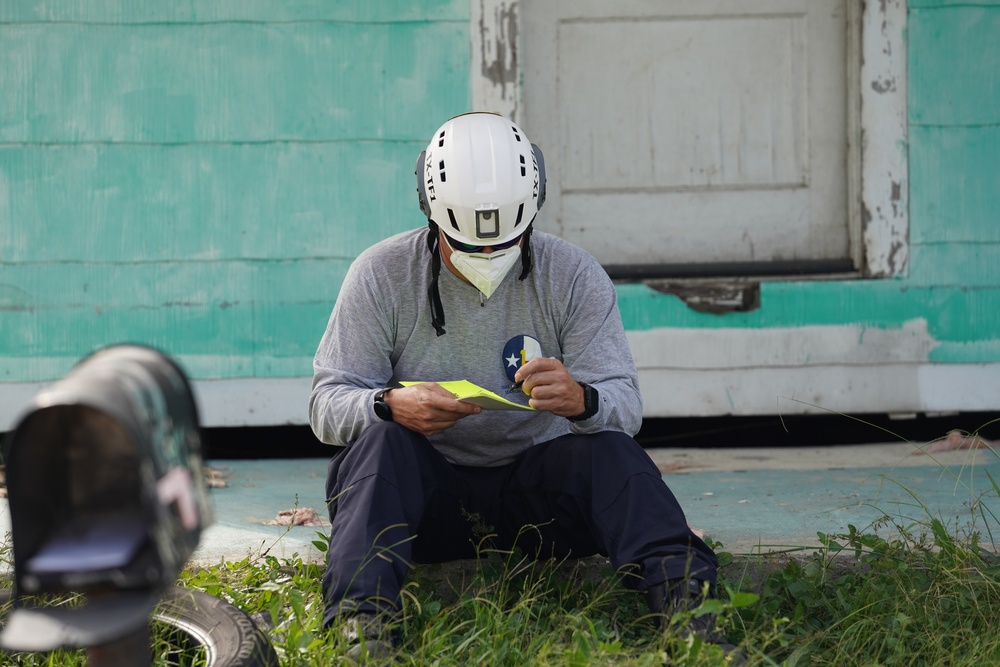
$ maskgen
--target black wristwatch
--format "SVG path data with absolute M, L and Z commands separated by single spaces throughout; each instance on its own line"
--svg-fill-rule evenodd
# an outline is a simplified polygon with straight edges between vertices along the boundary
M 584 392 L 584 398 L 585 408 L 584 412 L 573 417 L 568 417 L 569 421 L 574 422 L 584 421 L 596 415 L 599 409 L 599 394 L 597 389 L 585 383 L 579 382 Z
M 385 400 L 385 394 L 392 388 L 385 388 L 377 392 L 374 396 L 374 411 L 377 417 L 384 421 L 392 421 L 393 419 L 391 407 L 389 405 Z

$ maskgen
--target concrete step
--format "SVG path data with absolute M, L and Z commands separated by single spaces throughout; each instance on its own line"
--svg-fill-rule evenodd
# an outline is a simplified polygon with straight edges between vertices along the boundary
M 864 529 L 889 517 L 886 532 L 938 518 L 957 533 L 983 528 L 982 507 L 1000 514 L 1000 503 L 990 477 L 1000 481 L 1000 460 L 992 449 L 963 450 L 928 453 L 909 443 L 810 448 L 736 449 L 648 449 L 684 509 L 690 525 L 735 554 L 755 554 L 818 546 L 817 532 L 832 534 L 846 532 L 849 524 Z M 282 558 L 322 559 L 323 555 L 313 544 L 318 532 L 327 532 L 324 490 L 328 459 L 230 460 L 210 462 L 226 485 L 210 491 L 216 522 L 206 530 L 191 562 L 204 565 L 266 553 Z M 320 525 L 278 525 L 292 509 L 312 509 Z M 0 535 L 11 529 L 5 499 L 0 501 Z

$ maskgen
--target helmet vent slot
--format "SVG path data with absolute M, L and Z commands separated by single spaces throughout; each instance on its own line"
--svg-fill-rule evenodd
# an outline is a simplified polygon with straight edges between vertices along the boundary
M 451 224 L 456 231 L 461 231 L 457 222 L 453 209 L 447 208 L 448 214 Z
M 524 177 L 526 176 L 526 160 L 523 154 L 520 157 L 520 168 L 521 176 Z
M 441 182 L 446 182 L 445 162 L 442 159 L 439 163 L 439 177 Z
M 439 134 L 438 141 L 438 147 L 444 147 L 445 132 L 443 131 Z
M 517 142 L 521 142 L 522 141 L 519 133 L 516 128 L 512 126 L 511 129 L 514 137 Z
M 523 202 L 518 206 L 518 210 L 514 226 L 517 227 L 522 221 L 524 206 Z

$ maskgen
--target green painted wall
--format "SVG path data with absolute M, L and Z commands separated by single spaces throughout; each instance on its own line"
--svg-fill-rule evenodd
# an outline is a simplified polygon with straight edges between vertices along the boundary
M 63 0 L 0 3 L 0 297 L 0 382 L 54 380 L 90 350 L 115 341 L 147 342 L 182 358 L 188 371 L 197 378 L 308 376 L 311 360 L 348 263 L 365 247 L 387 235 L 422 224 L 414 193 L 413 161 L 442 119 L 468 109 L 468 0 L 286 1 Z
M 918 294 L 929 288 L 944 293 L 952 308 L 933 309 L 931 333 L 948 342 L 931 356 L 939 362 L 1000 361 L 1000 0 L 957 3 L 945 0 L 911 0 L 909 16 L 909 95 L 910 235 L 913 263 L 908 284 L 918 287 Z
M 422 224 L 413 189 L 412 161 L 441 120 L 468 108 L 469 9 L 467 0 L 267 1 L 56 0 L 0 3 L 0 345 L 0 382 L 56 379 L 87 351 L 116 340 L 150 343 L 181 357 L 195 378 L 308 376 L 311 359 L 346 267 L 361 249 L 390 234 Z M 693 312 L 675 298 L 638 285 L 619 286 L 626 327 L 789 327 L 819 324 L 893 328 L 922 317 L 937 340 L 933 361 L 1000 363 L 1000 2 L 910 1 L 908 32 L 910 260 L 908 276 L 891 280 L 763 283 L 760 310 L 719 316 Z
M 932 362 L 1000 362 L 1000 1 L 958 2 L 910 0 L 908 13 L 909 179 L 910 264 L 907 277 L 889 280 L 774 282 L 761 284 L 761 308 L 755 312 L 718 315 L 698 313 L 687 308 L 675 297 L 656 293 L 640 285 L 623 285 L 619 291 L 627 328 L 646 329 L 662 326 L 693 327 L 757 327 L 852 324 L 868 327 L 897 328 L 913 317 L 927 320 L 930 334 L 942 343 L 932 351 Z

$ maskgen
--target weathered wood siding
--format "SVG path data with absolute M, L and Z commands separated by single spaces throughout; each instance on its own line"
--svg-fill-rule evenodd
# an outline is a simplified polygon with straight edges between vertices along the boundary
M 476 29 L 468 0 L 289 2 L 282 0 L 230 0 L 210 3 L 110 0 L 0 3 L 0 390 L 54 380 L 92 349 L 116 341 L 148 342 L 175 356 L 212 392 L 213 423 L 269 423 L 257 410 L 287 396 L 283 420 L 303 421 L 312 356 L 347 266 L 364 247 L 395 232 L 424 224 L 414 202 L 412 161 L 440 121 L 470 105 L 470 39 Z M 694 311 L 676 297 L 637 283 L 618 286 L 623 316 L 640 358 L 651 363 L 643 380 L 648 415 L 780 412 L 779 396 L 868 411 L 940 409 L 1000 409 L 1000 108 L 1000 0 L 910 0 L 906 14 L 908 115 L 908 186 L 886 200 L 908 208 L 905 271 L 888 279 L 762 281 L 759 309 L 718 315 Z M 243 382 L 275 381 L 251 402 L 227 393 Z M 953 401 L 925 401 L 916 377 Z M 11 405 L 0 405 L 0 431 L 11 419 Z M 851 401 L 825 395 L 809 381 Z M 544 148 L 557 138 L 533 137 Z
M 422 224 L 414 193 L 413 161 L 442 119 L 468 109 L 468 0 L 297 2 L 262 0 L 195 2 L 59 0 L 0 4 L 0 382 L 36 382 L 57 379 L 86 352 L 115 341 L 143 342 L 176 356 L 195 378 L 305 377 L 347 265 L 363 248 L 390 234 Z

